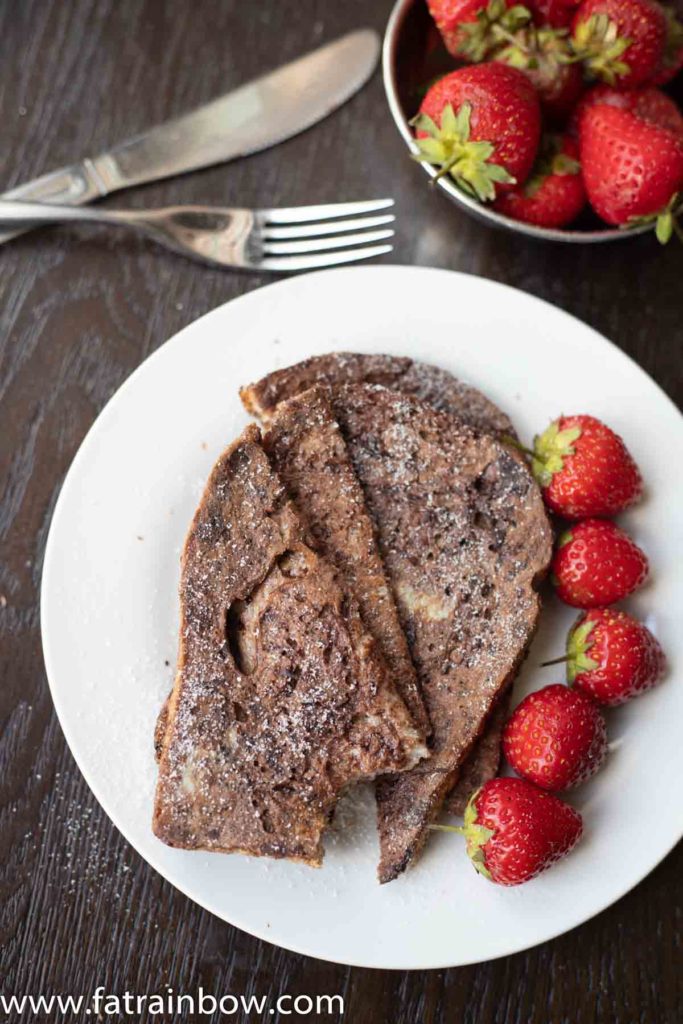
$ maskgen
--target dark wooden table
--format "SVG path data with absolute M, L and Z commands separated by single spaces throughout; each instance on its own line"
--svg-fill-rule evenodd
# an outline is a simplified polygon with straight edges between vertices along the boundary
M 72 760 L 52 709 L 41 656 L 38 597 L 44 544 L 56 496 L 76 449 L 105 402 L 140 362 L 180 328 L 213 307 L 266 282 L 266 278 L 224 273 L 187 262 L 130 236 L 71 229 L 43 231 L 0 250 L 0 449 L 3 496 L 0 512 L 0 663 L 2 667 L 0 759 L 0 987 L 5 993 L 90 993 L 99 983 L 110 992 L 208 989 L 239 994 L 342 994 L 352 1024 L 416 1024 L 452 1021 L 533 1024 L 602 1021 L 666 1024 L 683 1019 L 680 931 L 683 855 L 680 847 L 619 904 L 562 938 L 517 956 L 463 969 L 410 973 L 350 969 L 285 952 L 220 922 L 175 891 L 133 852 L 101 811 Z M 2 0 L 0 11 L 3 184 L 10 185 L 93 151 L 208 98 L 349 29 L 368 23 L 382 31 L 390 0 L 266 0 L 249 4 L 218 0 Z M 363 92 L 327 122 L 268 153 L 129 194 L 129 204 L 202 201 L 276 205 L 390 194 L 397 199 L 399 219 L 395 262 L 455 268 L 505 282 L 556 303 L 606 334 L 643 366 L 673 398 L 681 398 L 681 250 L 673 244 L 663 251 L 650 236 L 607 247 L 560 248 L 489 231 L 430 192 L 409 159 L 388 115 L 378 75 Z M 547 337 L 547 360 L 554 361 L 553 337 Z M 9 1019 L 35 1023 L 31 1014 Z

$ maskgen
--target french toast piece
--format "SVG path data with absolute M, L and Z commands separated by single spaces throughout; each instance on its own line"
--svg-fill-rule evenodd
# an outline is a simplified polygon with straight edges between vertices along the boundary
M 380 549 L 406 634 L 433 730 L 431 757 L 403 775 L 377 781 L 381 857 L 379 873 L 381 882 L 395 878 L 419 851 L 434 820 L 497 700 L 512 680 L 533 636 L 540 607 L 535 586 L 547 570 L 551 555 L 551 534 L 542 499 L 524 459 L 507 445 L 411 398 L 374 385 L 348 385 L 333 389 L 333 406 L 377 531 Z
M 403 775 L 377 780 L 381 854 L 379 876 L 384 883 L 396 877 L 418 853 L 434 820 L 497 700 L 511 682 L 533 636 L 539 611 L 536 585 L 546 572 L 551 556 L 551 533 L 540 494 L 524 460 L 511 448 L 416 400 L 374 385 L 348 385 L 332 390 L 333 406 L 376 528 L 381 553 L 408 641 L 433 730 L 431 757 Z
M 363 621 L 379 647 L 396 686 L 423 737 L 430 732 L 430 724 L 419 691 L 414 667 L 377 546 L 373 525 L 366 508 L 362 490 L 352 466 L 327 394 L 319 386 L 277 406 L 262 442 L 275 470 L 293 501 L 317 551 L 336 569 L 342 587 L 357 600 Z
M 318 866 L 322 858 L 321 838 L 341 791 L 351 783 L 411 765 L 421 740 L 351 597 L 343 593 L 330 566 L 304 543 L 301 523 L 261 445 L 257 428 L 251 427 L 217 460 L 186 538 L 182 561 L 180 643 L 176 678 L 158 744 L 161 750 L 153 819 L 154 834 L 171 846 L 287 858 Z
M 501 759 L 501 736 L 509 711 L 511 700 L 511 689 L 500 698 L 486 722 L 486 728 L 459 769 L 457 780 L 445 800 L 444 809 L 452 814 L 462 816 L 472 795 L 486 782 L 497 775 Z
M 240 395 L 245 406 L 254 416 L 266 423 L 279 403 L 317 384 L 336 386 L 346 383 L 363 383 L 378 384 L 417 398 L 436 409 L 454 415 L 476 429 L 495 434 L 516 436 L 514 428 L 508 416 L 481 392 L 441 368 L 407 358 L 395 356 L 338 352 L 310 358 L 292 366 L 275 371 L 257 382 L 241 389 Z

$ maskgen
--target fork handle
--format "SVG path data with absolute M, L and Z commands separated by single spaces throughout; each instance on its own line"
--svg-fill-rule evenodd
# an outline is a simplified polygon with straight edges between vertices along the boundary
M 125 224 L 138 222 L 141 218 L 133 211 L 122 212 L 117 210 L 95 209 L 87 207 L 74 207 L 65 205 L 15 200 L 0 200 L 0 223 L 4 226 L 36 225 L 42 223 L 89 222 L 108 224 Z

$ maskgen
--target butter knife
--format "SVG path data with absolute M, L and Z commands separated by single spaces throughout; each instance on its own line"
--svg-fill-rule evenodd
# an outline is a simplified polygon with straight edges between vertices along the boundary
M 86 158 L 72 166 L 61 168 L 3 193 L 1 199 L 25 199 L 79 205 L 132 186 L 182 174 L 256 152 L 277 144 L 303 131 L 331 113 L 357 92 L 369 78 L 377 64 L 380 42 L 377 33 L 368 28 L 350 33 L 264 76 L 254 80 L 192 111 L 120 143 L 98 156 Z M 0 232 L 0 244 L 22 232 Z

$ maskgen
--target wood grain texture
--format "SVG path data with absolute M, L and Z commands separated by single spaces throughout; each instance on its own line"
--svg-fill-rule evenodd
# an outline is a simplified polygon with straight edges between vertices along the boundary
M 133 853 L 96 804 L 65 745 L 51 705 L 40 650 L 38 598 L 43 548 L 56 495 L 75 451 L 102 406 L 131 371 L 169 336 L 214 306 L 264 283 L 265 277 L 230 274 L 192 264 L 133 237 L 79 229 L 42 231 L 0 249 L 0 476 L 3 485 L 0 512 L 0 711 L 0 982 L 5 992 L 89 992 L 99 983 L 111 991 L 208 990 L 256 995 L 341 993 L 352 1024 L 447 1024 L 570 1024 L 606 1020 L 629 1024 L 668 1024 L 682 1019 L 681 920 L 683 852 L 680 848 L 617 905 L 561 939 L 510 958 L 459 970 L 396 973 L 344 968 L 284 952 L 217 921 L 176 892 Z M 382 29 L 390 6 L 389 0 L 296 0 L 240 4 L 231 0 L 1 0 L 0 21 L 3 182 L 6 187 L 123 138 L 363 23 Z M 680 248 L 660 249 L 649 236 L 611 247 L 561 248 L 493 232 L 460 213 L 429 189 L 407 156 L 387 112 L 379 77 L 331 119 L 273 151 L 126 195 L 131 205 L 176 202 L 295 203 L 394 195 L 399 214 L 396 262 L 455 268 L 511 284 L 555 303 L 599 329 L 639 362 L 674 399 L 682 399 Z

